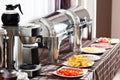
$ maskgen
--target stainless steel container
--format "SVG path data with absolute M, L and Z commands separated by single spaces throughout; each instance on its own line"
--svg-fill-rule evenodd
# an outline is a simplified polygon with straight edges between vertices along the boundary
M 4 68 L 5 66 L 5 58 L 6 54 L 5 47 L 5 37 L 7 33 L 6 30 L 5 30 L 2 28 L 0 28 L 0 69 Z
M 39 37 L 41 30 L 40 25 L 36 25 L 32 24 L 34 25 L 25 26 L 19 29 L 19 35 L 20 39 L 23 44 L 33 44 L 37 42 L 37 38 Z

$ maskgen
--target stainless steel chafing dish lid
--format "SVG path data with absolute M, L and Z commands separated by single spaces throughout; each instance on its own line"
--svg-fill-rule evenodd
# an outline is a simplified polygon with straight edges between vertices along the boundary
M 38 22 L 40 22 L 42 26 L 42 30 L 44 30 L 40 33 L 45 37 L 47 37 L 52 36 L 50 37 L 54 36 L 58 36 L 60 32 L 61 33 L 64 29 L 66 31 L 67 28 L 70 27 L 71 23 L 72 25 L 73 23 L 72 19 L 70 19 L 67 17 L 68 16 L 63 13 L 59 12 L 55 12 L 45 17 L 39 19 Z M 46 32 L 47 31 L 49 32 Z
M 74 20 L 76 16 L 77 18 L 78 16 L 79 20 L 87 19 L 85 20 L 90 20 L 90 18 L 89 14 L 87 10 L 80 7 L 75 9 L 71 10 L 73 9 L 65 10 L 59 10 L 47 16 L 43 17 L 42 18 L 31 21 L 32 23 L 36 23 L 36 24 L 38 23 L 42 25 L 41 28 L 42 26 L 42 30 L 41 35 L 43 35 L 45 37 L 54 36 L 52 35 L 58 36 L 62 34 L 62 35 L 67 33 L 67 31 L 68 33 L 70 29 L 72 29 L 74 23 L 75 25 L 75 20 Z M 47 31 L 49 32 L 46 32 Z
M 77 7 L 79 8 L 71 9 L 79 18 L 80 19 L 87 19 L 89 21 L 90 19 L 91 21 L 90 16 L 87 10 L 81 7 Z
M 70 21 L 70 20 L 73 21 L 72 19 L 68 18 L 68 16 L 71 16 L 71 17 L 73 16 L 73 17 L 76 17 L 77 16 L 79 17 L 79 19 L 86 19 L 87 18 L 87 20 L 90 20 L 90 16 L 87 10 L 81 7 L 78 7 L 73 9 L 64 10 L 64 9 L 59 10 L 47 16 L 43 17 L 45 18 L 54 24 L 63 23 L 64 22 Z M 69 24 L 70 22 L 68 22 Z M 73 24 L 72 22 L 71 24 Z M 69 14 L 69 13 L 71 13 Z M 71 14 L 71 15 L 70 15 Z

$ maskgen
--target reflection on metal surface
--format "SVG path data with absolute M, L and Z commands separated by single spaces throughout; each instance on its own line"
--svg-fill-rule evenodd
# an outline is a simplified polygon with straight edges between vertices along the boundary
M 42 30 L 40 34 L 42 35 L 43 39 L 44 42 L 47 43 L 48 48 L 50 52 L 49 53 L 52 63 L 54 63 L 54 61 L 56 61 L 54 52 L 55 48 L 58 52 L 59 51 L 61 42 L 63 42 L 61 41 L 67 37 L 71 38 L 69 40 L 70 43 L 73 43 L 73 49 L 80 51 L 80 49 L 82 45 L 81 40 L 82 36 L 82 32 L 85 27 L 91 28 L 90 24 L 91 25 L 92 24 L 90 18 L 88 11 L 80 7 L 75 7 L 77 8 L 72 8 L 67 10 L 61 9 L 63 10 L 59 10 L 50 15 L 31 21 L 31 23 L 37 24 L 41 25 Z M 89 39 L 91 39 L 91 35 L 88 35 Z M 88 31 L 89 34 L 92 31 Z M 57 55 L 57 59 L 58 57 L 60 55 Z
M 48 50 L 48 53 L 50 60 L 51 63 L 57 63 L 59 55 L 60 45 L 63 39 L 69 37 L 69 43 L 73 43 L 72 44 L 73 51 L 78 52 L 79 52 L 82 45 L 82 33 L 83 29 L 87 27 L 89 31 L 89 27 L 91 30 L 91 26 L 90 25 L 92 24 L 90 18 L 89 14 L 88 14 L 87 10 L 86 10 L 82 8 L 78 7 L 78 8 L 66 10 L 60 10 L 51 15 L 47 16 L 48 17 L 44 17 L 31 21 L 30 23 L 34 24 L 30 26 L 25 26 L 13 27 L 9 26 L 9 27 L 4 26 L 3 28 L 7 31 L 8 34 L 6 35 L 10 38 L 9 39 L 7 42 L 7 68 L 9 69 L 13 69 L 13 65 L 14 59 L 13 61 L 14 55 L 15 45 L 19 46 L 21 47 L 20 43 L 27 44 L 33 44 L 37 42 L 38 40 L 39 42 L 38 37 L 43 38 L 40 40 L 42 40 L 41 44 L 45 45 Z M 20 38 L 21 42 L 15 43 L 16 42 L 15 37 Z M 18 51 L 20 55 L 23 52 L 19 50 Z M 89 39 L 91 38 L 91 34 L 90 37 L 88 34 Z M 1 54 L 0 56 L 1 58 Z M 1 60 L 2 62 L 2 59 Z

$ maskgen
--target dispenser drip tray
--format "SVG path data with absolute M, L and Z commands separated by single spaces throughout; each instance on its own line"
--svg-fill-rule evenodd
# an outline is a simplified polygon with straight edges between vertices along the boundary
M 21 65 L 20 68 L 21 69 L 29 70 L 34 69 L 38 66 L 30 64 L 29 64 L 25 65 Z
M 29 64 L 25 65 L 21 65 L 20 68 L 21 71 L 28 73 L 28 77 L 35 77 L 40 75 L 41 68 L 41 64 L 37 65 Z

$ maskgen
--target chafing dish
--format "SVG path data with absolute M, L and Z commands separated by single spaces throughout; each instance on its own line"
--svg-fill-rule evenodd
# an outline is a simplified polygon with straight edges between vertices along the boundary
M 77 7 L 79 8 L 64 10 L 59 10 L 47 16 L 31 21 L 31 23 L 37 24 L 41 25 L 42 31 L 41 30 L 40 34 L 43 38 L 43 42 L 48 44 L 47 45 L 47 46 L 49 50 L 49 54 L 51 62 L 54 63 L 57 61 L 59 53 L 60 45 L 61 41 L 67 37 L 71 38 L 69 40 L 70 43 L 73 43 L 73 50 L 76 51 L 80 51 L 81 43 L 82 34 L 83 28 L 84 28 L 91 25 L 91 20 L 89 14 L 87 10 L 80 7 Z M 91 35 L 89 35 L 88 37 L 90 40 L 91 36 Z

